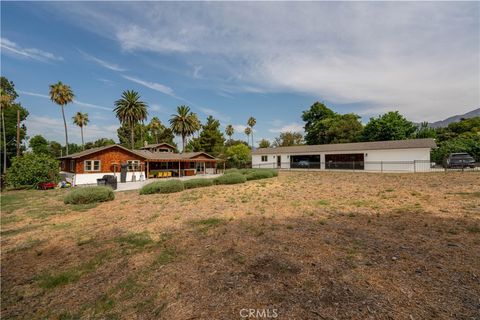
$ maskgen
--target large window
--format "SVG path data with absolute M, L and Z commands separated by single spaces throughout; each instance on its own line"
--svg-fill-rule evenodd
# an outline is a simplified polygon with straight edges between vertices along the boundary
M 87 160 L 85 161 L 84 162 L 84 171 L 89 172 L 101 171 L 100 170 L 101 165 L 100 167 L 101 161 L 99 160 Z
M 266 156 L 261 156 L 261 161 L 263 162 L 267 162 L 268 160 L 268 156 L 264 155 Z
M 70 172 L 75 172 L 75 160 L 71 159 L 73 160 L 70 160 L 69 165 Z
M 140 161 L 138 160 L 128 160 L 127 162 L 128 166 L 128 170 L 133 171 L 138 171 L 140 168 Z

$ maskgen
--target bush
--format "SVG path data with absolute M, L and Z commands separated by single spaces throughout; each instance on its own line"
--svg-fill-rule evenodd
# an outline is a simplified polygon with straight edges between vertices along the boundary
M 254 171 L 247 174 L 246 175 L 247 180 L 256 180 L 261 179 L 272 178 L 273 176 L 273 172 L 269 170 L 256 170 L 258 171 Z
M 87 204 L 92 203 L 109 201 L 114 200 L 115 197 L 113 191 L 110 187 L 100 186 L 93 187 L 77 188 L 71 191 L 65 196 L 64 201 L 65 204 Z
M 186 189 L 190 189 L 202 187 L 212 186 L 214 183 L 212 179 L 205 179 L 199 178 L 197 179 L 186 180 L 183 182 L 185 190 Z
M 235 184 L 242 183 L 246 182 L 246 176 L 239 173 L 228 173 L 214 179 L 214 183 L 218 185 L 219 184 Z
M 158 193 L 170 193 L 179 192 L 184 190 L 184 183 L 180 180 L 168 180 L 166 181 L 158 181 L 150 183 L 144 186 L 140 189 L 140 193 L 141 195 Z
M 238 173 L 240 170 L 236 168 L 233 168 L 225 170 L 226 175 L 228 173 Z
M 59 162 L 55 159 L 47 155 L 30 153 L 25 153 L 23 156 L 14 158 L 11 166 L 7 171 L 6 180 L 8 186 L 16 188 L 29 185 L 36 187 L 43 182 L 52 182 L 57 183 L 59 180 Z

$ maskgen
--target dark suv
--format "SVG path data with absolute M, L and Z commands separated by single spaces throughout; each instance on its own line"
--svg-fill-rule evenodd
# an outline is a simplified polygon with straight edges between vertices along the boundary
M 445 160 L 444 166 L 447 168 L 474 168 L 475 166 L 475 161 L 473 157 L 467 153 L 451 153 Z

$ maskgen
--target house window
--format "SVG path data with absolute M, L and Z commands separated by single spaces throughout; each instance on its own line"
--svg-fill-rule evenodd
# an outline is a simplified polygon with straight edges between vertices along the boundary
M 140 167 L 140 161 L 138 160 L 128 160 L 127 162 L 128 166 L 128 170 L 134 171 L 138 171 Z
M 74 172 L 75 170 L 75 160 L 70 160 L 69 164 L 70 168 L 70 172 Z
M 100 171 L 100 165 L 101 161 L 99 160 L 87 160 L 85 161 L 84 162 L 84 171 Z
M 261 161 L 263 162 L 267 162 L 268 160 L 268 156 L 261 156 Z

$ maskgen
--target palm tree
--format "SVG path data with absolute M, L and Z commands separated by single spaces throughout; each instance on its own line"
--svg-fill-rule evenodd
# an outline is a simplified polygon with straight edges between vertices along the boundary
M 252 144 L 252 150 L 254 146 L 253 129 L 253 128 L 256 124 L 256 119 L 252 117 L 250 117 L 247 122 L 248 126 L 251 128 Z
M 151 120 L 149 125 L 151 133 L 152 133 L 155 138 L 156 143 L 158 144 L 158 138 L 159 132 L 162 126 L 161 122 L 157 117 L 153 117 Z
M 199 137 L 200 131 L 202 127 L 202 124 L 198 117 L 199 116 L 195 113 L 191 113 L 191 115 L 194 127 L 194 132 L 197 132 L 197 138 Z
M 0 103 L 2 128 L 3 142 L 3 173 L 6 173 L 6 166 L 7 162 L 6 161 L 7 157 L 6 144 L 7 144 L 5 131 L 6 131 L 4 119 L 4 110 L 10 107 L 11 106 L 12 98 L 9 94 L 7 94 L 4 90 L 0 88 Z
M 74 124 L 80 127 L 81 131 L 82 147 L 83 151 L 84 149 L 84 142 L 83 127 L 87 125 L 89 121 L 88 114 L 88 113 L 77 112 L 73 118 L 72 116 L 73 122 Z
M 249 143 L 249 137 L 252 132 L 252 131 L 250 127 L 246 127 L 244 131 L 247 136 L 247 140 Z
M 185 142 L 186 138 L 194 133 L 197 125 L 195 118 L 195 116 L 192 116 L 193 114 L 188 106 L 183 105 L 177 107 L 177 114 L 172 114 L 172 118 L 169 120 L 171 127 L 172 131 L 177 135 L 181 135 L 182 139 L 182 153 L 185 149 Z
M 68 155 L 68 141 L 67 124 L 65 119 L 64 106 L 69 103 L 73 102 L 75 96 L 73 92 L 69 86 L 59 81 L 59 82 L 50 86 L 50 99 L 57 104 L 61 106 L 62 115 L 64 123 L 65 134 L 66 148 L 66 155 Z
M 143 121 L 147 118 L 148 114 L 147 110 L 148 106 L 146 103 L 140 100 L 140 96 L 138 92 L 131 90 L 127 90 L 122 93 L 122 96 L 119 100 L 115 101 L 115 107 L 113 111 L 115 112 L 117 117 L 121 123 L 130 126 L 131 130 L 131 149 L 134 149 L 135 145 L 134 134 L 135 126 L 138 122 Z
M 229 135 L 229 139 L 231 143 L 231 137 L 233 136 L 234 132 L 234 127 L 230 124 L 226 126 L 225 132 L 228 137 Z

